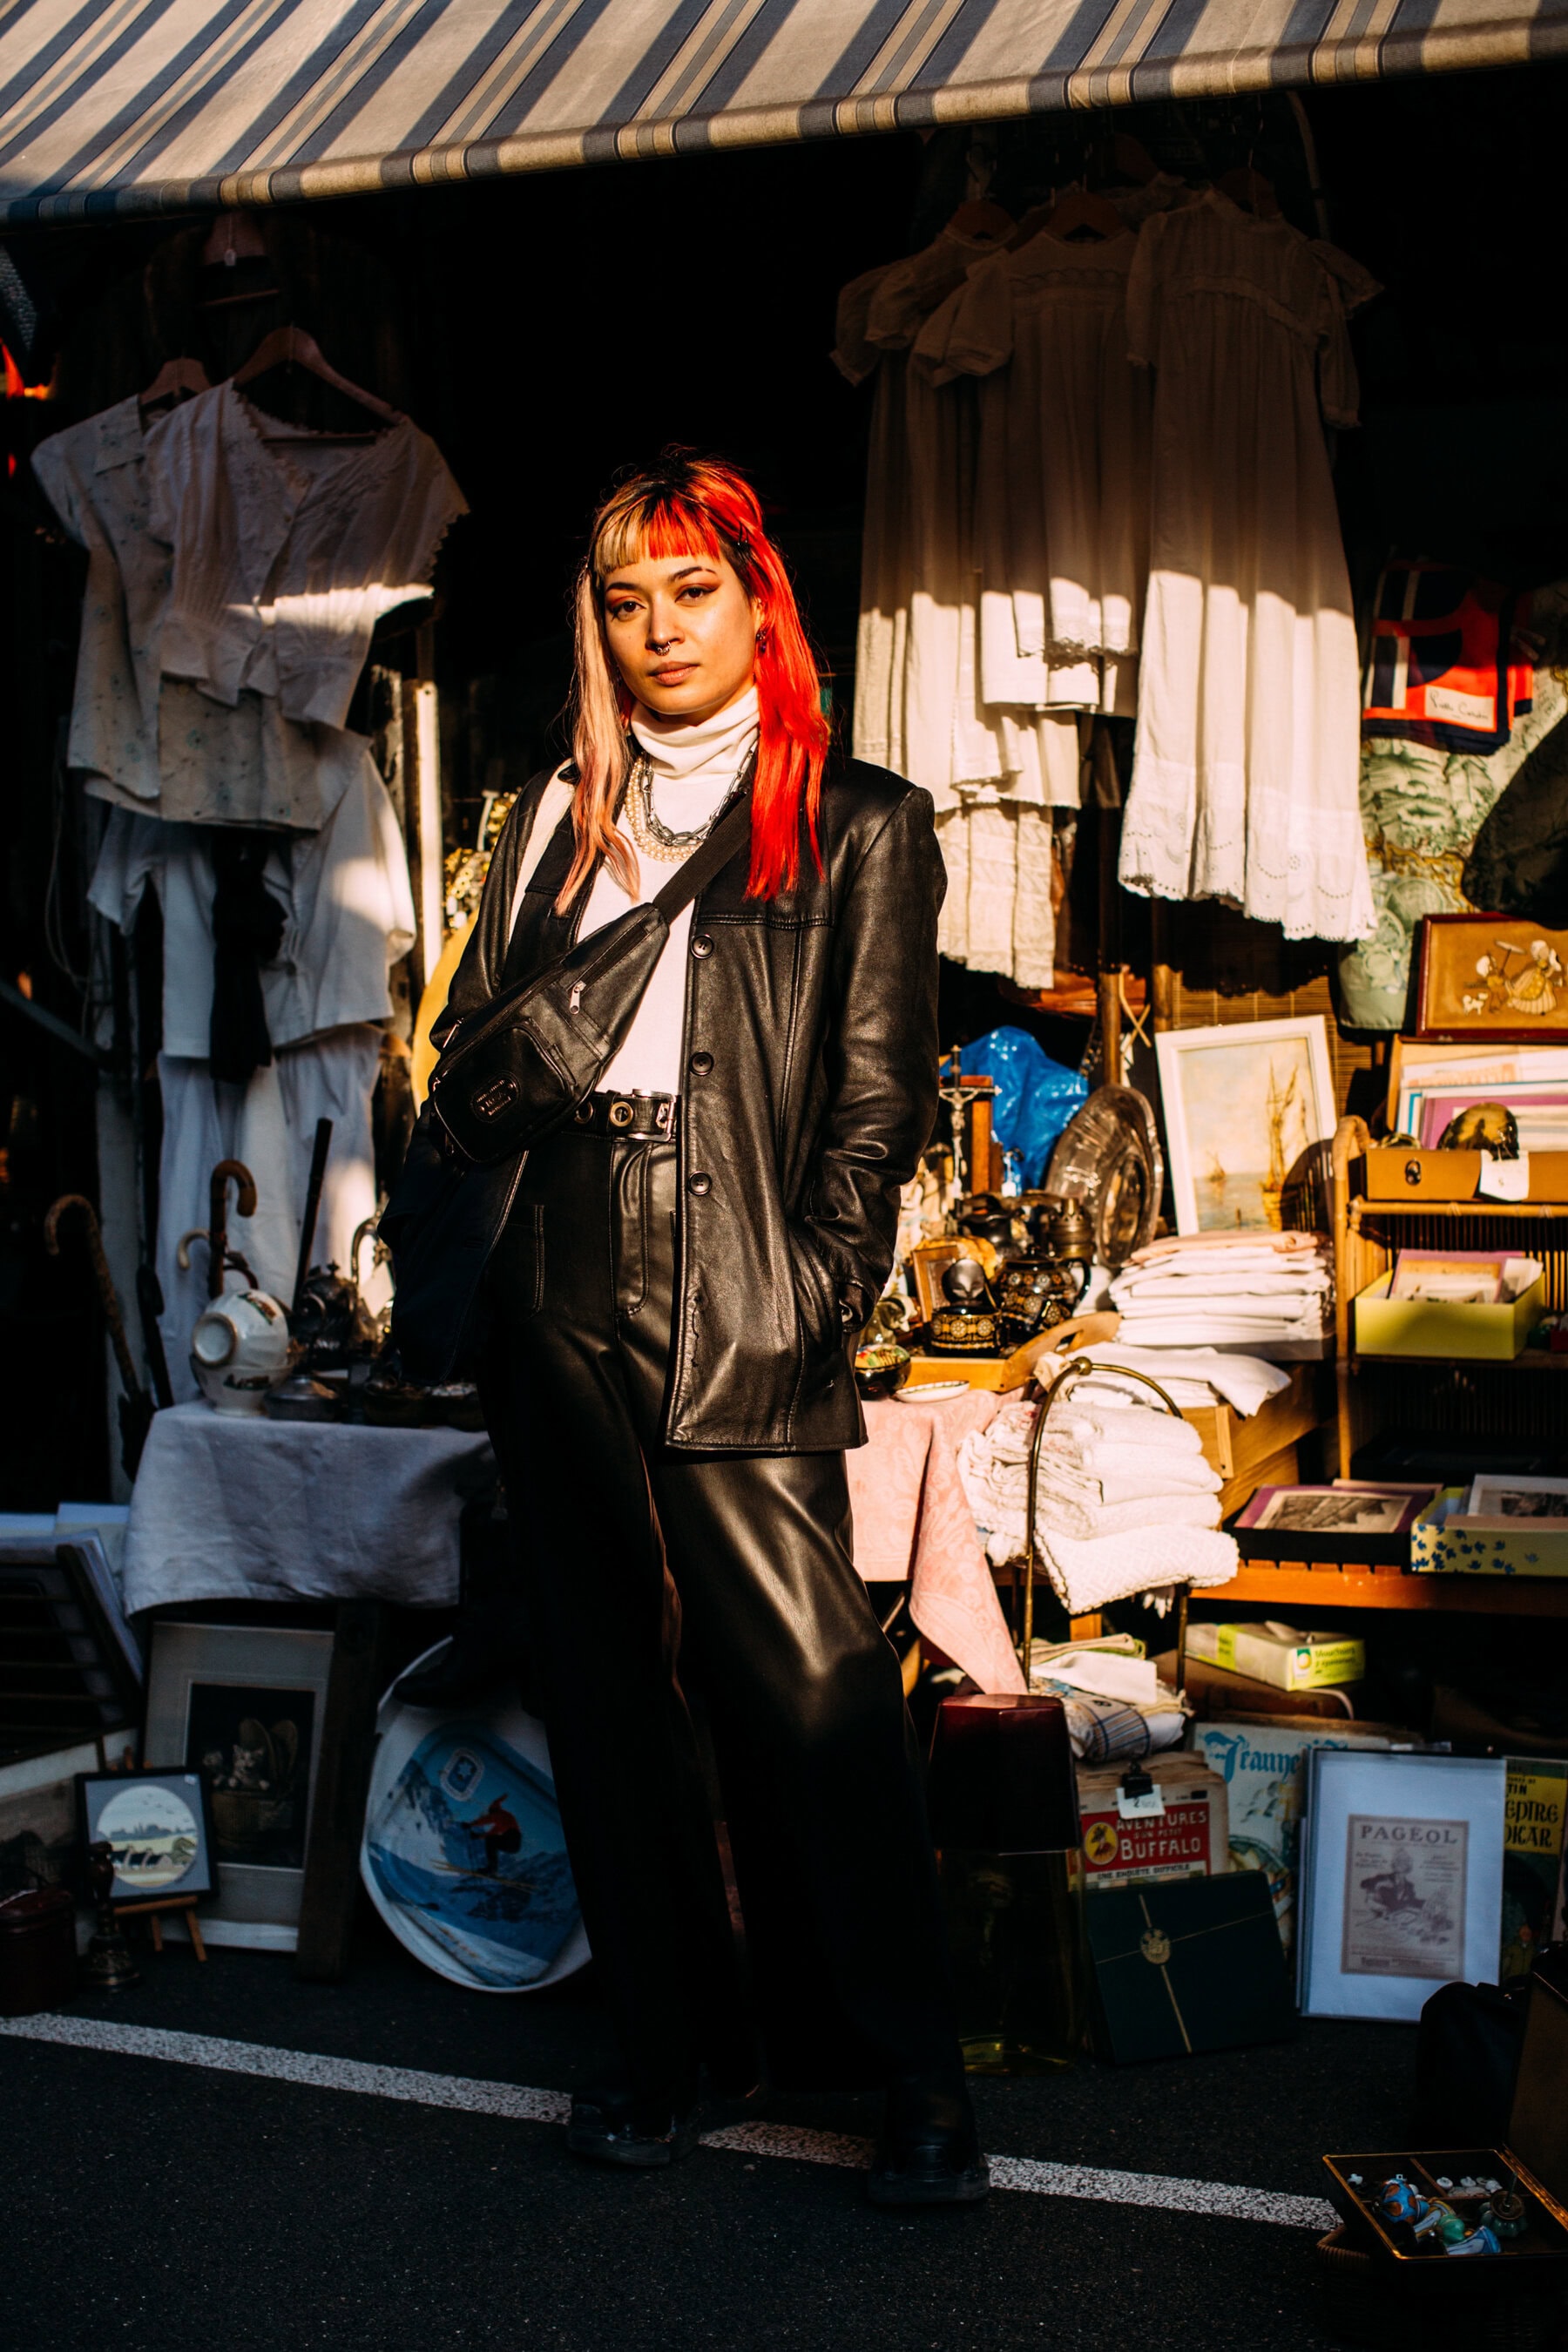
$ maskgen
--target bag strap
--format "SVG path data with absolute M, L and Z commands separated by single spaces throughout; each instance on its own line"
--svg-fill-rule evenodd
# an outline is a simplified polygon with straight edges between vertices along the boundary
M 507 933 L 509 944 L 521 911 L 522 901 L 529 884 L 572 801 L 574 785 L 558 773 L 547 782 L 534 813 L 513 887 Z
M 651 902 L 668 923 L 700 893 L 739 850 L 751 833 L 751 795 L 749 785 Z

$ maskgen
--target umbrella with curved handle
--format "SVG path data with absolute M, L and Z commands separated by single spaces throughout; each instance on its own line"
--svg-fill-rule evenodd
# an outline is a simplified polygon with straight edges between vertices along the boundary
M 87 1244 L 123 1391 L 117 1405 L 121 1441 L 121 1460 L 128 1476 L 134 1478 L 154 1409 L 151 1399 L 139 1381 L 116 1288 L 104 1249 L 97 1213 L 91 1202 L 79 1193 L 58 1197 L 47 1213 L 43 1229 L 46 1247 L 51 1255 L 60 1255 L 58 1227 L 66 1213 L 79 1211 L 87 1229 Z
M 215 1165 L 209 1181 L 209 1228 L 193 1228 L 180 1238 L 175 1259 L 182 1272 L 191 1268 L 190 1244 L 200 1238 L 208 1242 L 207 1296 L 210 1302 L 222 1295 L 225 1271 L 231 1267 L 244 1274 L 248 1287 L 257 1287 L 257 1277 L 242 1255 L 229 1249 L 227 1236 L 227 1187 L 232 1179 L 237 1186 L 236 1207 L 238 1217 L 248 1219 L 256 1215 L 258 1191 L 247 1165 L 235 1159 L 224 1159 Z

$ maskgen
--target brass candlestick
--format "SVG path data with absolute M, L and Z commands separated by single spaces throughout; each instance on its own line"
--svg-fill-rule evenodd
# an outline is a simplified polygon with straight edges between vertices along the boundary
M 89 1848 L 90 1878 L 98 1913 L 98 1928 L 91 1938 L 83 1963 L 83 1974 L 89 1985 L 110 1991 L 133 1987 L 142 1980 L 113 1909 L 111 1896 L 114 1874 L 113 1848 L 107 1839 L 94 1842 Z

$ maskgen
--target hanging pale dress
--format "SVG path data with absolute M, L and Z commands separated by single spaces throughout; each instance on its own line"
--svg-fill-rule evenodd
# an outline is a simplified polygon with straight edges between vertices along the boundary
M 1349 583 L 1322 425 L 1356 423 L 1356 389 L 1337 276 L 1304 237 L 1283 222 L 1257 220 L 1212 190 L 1195 205 L 1149 219 L 1141 233 L 1127 294 L 1131 356 L 1153 370 L 1150 576 L 1142 636 L 1137 750 L 1122 835 L 1120 878 L 1131 890 L 1168 898 L 1220 898 L 1297 938 L 1360 939 L 1374 927 L 1359 806 L 1359 675 Z
M 973 480 L 973 405 L 967 386 L 941 391 L 909 364 L 909 352 L 927 315 L 963 279 L 966 268 L 993 247 L 946 229 L 921 253 L 853 280 L 839 298 L 834 362 L 853 383 L 877 373 L 871 425 L 857 651 L 854 739 L 856 756 L 893 770 L 931 792 L 939 812 L 952 806 L 959 783 L 1001 777 L 997 735 L 979 710 L 973 666 L 974 602 L 969 545 Z
M 1149 390 L 1146 374 L 1127 357 L 1126 288 L 1138 239 L 1131 234 L 1078 243 L 1041 232 L 1020 249 L 974 265 L 964 286 L 926 323 L 915 348 L 940 384 L 960 374 L 979 378 L 973 545 L 981 575 L 980 660 L 982 698 L 987 709 L 1133 710 L 1130 692 L 1147 564 Z

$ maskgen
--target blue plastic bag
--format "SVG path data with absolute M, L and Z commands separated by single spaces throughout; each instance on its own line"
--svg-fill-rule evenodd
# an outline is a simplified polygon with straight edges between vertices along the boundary
M 1053 1145 L 1089 1093 L 1081 1074 L 1051 1061 L 1033 1035 L 1016 1027 L 1005 1026 L 985 1034 L 961 1050 L 960 1064 L 965 1074 L 990 1076 L 995 1087 L 993 1123 L 995 1139 L 1005 1150 L 1016 1150 L 1020 1156 L 1022 1189 L 1037 1189 L 1041 1185 Z

